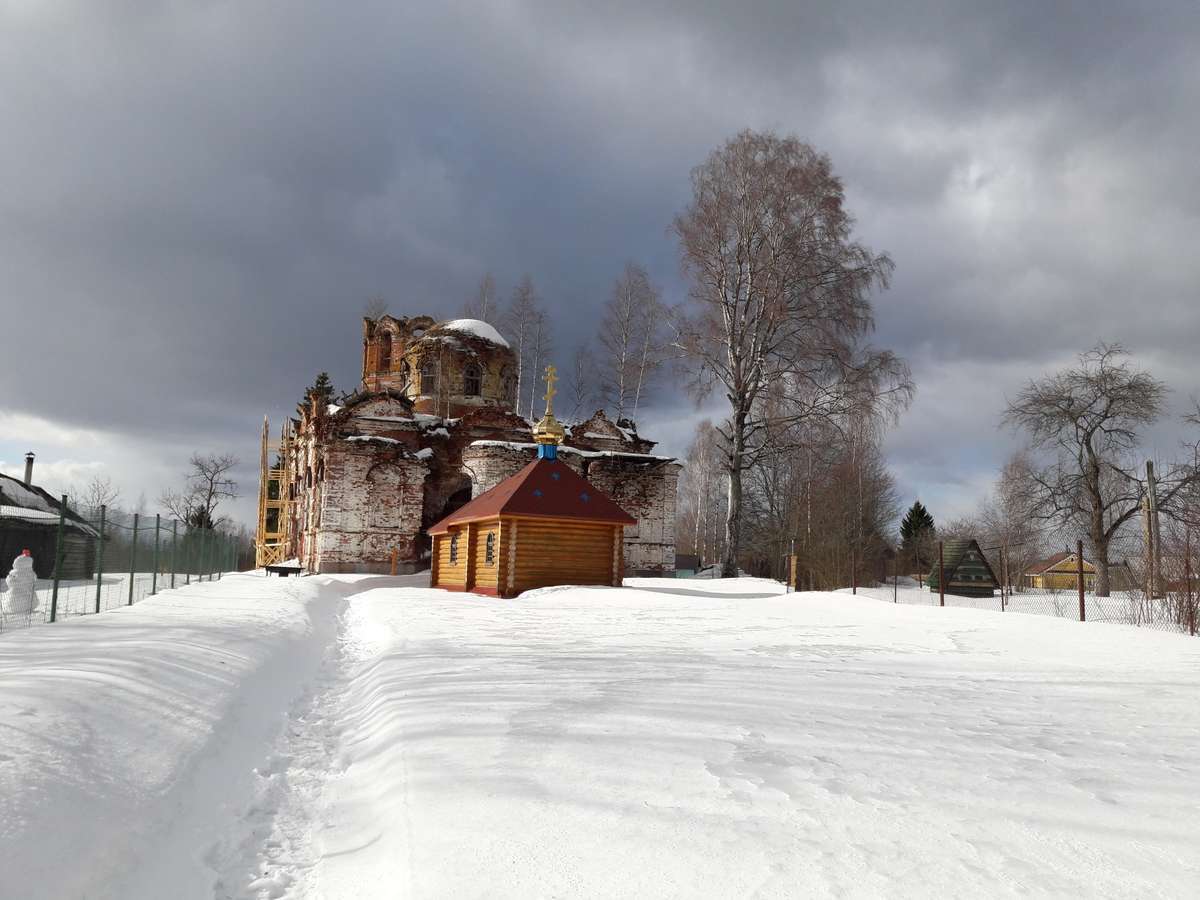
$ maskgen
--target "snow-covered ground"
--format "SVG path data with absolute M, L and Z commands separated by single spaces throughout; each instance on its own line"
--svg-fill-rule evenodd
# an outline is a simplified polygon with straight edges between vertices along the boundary
M 1170 631 L 1188 632 L 1190 626 L 1185 616 L 1181 619 L 1179 610 L 1185 607 L 1178 595 L 1172 594 L 1170 598 L 1148 598 L 1138 592 L 1114 591 L 1111 596 L 1100 597 L 1091 592 L 1084 593 L 1086 621 L 1134 625 Z M 1079 600 L 1077 590 L 1027 590 L 1013 593 L 1003 601 L 998 590 L 990 597 L 966 597 L 945 594 L 945 605 L 954 607 L 1060 617 L 1079 620 Z M 856 588 L 858 594 L 891 603 L 930 606 L 939 606 L 939 593 L 902 578 L 895 587 L 888 585 Z M 844 588 L 842 593 L 850 593 L 852 589 Z
M 962 609 L 893 605 L 843 594 L 784 594 L 776 583 L 757 580 L 631 580 L 625 589 L 547 589 L 507 601 L 428 590 L 419 578 L 229 576 L 110 612 L 0 637 L 0 896 L 25 898 L 294 897 L 298 898 L 636 896 L 1194 896 L 1200 886 L 1200 640 L 1129 627 Z
M 131 575 L 127 573 L 105 573 L 102 577 L 98 596 L 96 578 L 60 580 L 56 610 L 56 620 L 74 616 L 95 614 L 98 600 L 100 612 L 139 602 L 155 593 L 170 588 L 171 573 L 136 572 Z M 32 626 L 48 622 L 53 604 L 54 585 L 52 579 L 39 579 L 36 583 L 36 606 L 30 613 L 8 614 L 3 609 L 4 594 L 0 594 L 0 633 Z M 180 588 L 192 583 L 209 580 L 210 575 L 175 573 L 175 586 Z M 213 573 L 211 577 L 218 580 L 220 573 Z

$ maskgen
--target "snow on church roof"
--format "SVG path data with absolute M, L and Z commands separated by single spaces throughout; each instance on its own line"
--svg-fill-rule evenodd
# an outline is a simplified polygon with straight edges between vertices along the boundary
M 465 318 L 439 323 L 436 327 L 440 330 L 447 330 L 471 335 L 506 348 L 511 347 L 497 329 L 488 323 L 481 320 Z

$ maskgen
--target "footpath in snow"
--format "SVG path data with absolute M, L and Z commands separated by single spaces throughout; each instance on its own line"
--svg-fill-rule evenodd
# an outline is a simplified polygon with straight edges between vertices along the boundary
M 626 588 L 548 589 L 510 601 L 431 591 L 414 579 L 351 577 L 277 580 L 241 576 L 157 597 L 126 609 L 0 639 L 0 897 L 230 898 L 849 896 L 1194 896 L 1200 886 L 1200 640 L 1127 627 L 961 609 L 896 606 L 841 594 L 784 594 L 772 581 L 631 580 Z

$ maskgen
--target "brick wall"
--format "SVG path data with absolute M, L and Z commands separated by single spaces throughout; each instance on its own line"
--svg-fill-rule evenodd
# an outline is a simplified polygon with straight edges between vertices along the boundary
M 675 513 L 676 485 L 681 466 L 673 462 L 614 456 L 588 460 L 587 478 L 626 511 L 639 520 L 638 524 L 625 529 L 625 570 L 627 575 L 657 575 L 673 573 L 675 550 Z
M 389 452 L 365 443 L 332 442 L 325 455 L 325 478 L 320 495 L 319 521 L 309 524 L 312 530 L 310 570 L 320 572 L 368 572 L 385 573 L 390 571 L 392 552 L 396 549 L 400 562 L 399 571 L 415 571 L 426 543 L 421 531 L 426 464 L 394 450 Z

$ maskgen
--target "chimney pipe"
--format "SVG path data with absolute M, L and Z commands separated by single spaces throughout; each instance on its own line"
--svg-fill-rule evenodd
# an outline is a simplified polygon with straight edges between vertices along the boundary
M 31 451 L 26 454 L 25 461 L 24 483 L 27 487 L 31 485 L 32 481 L 34 458 L 35 460 L 35 454 Z

